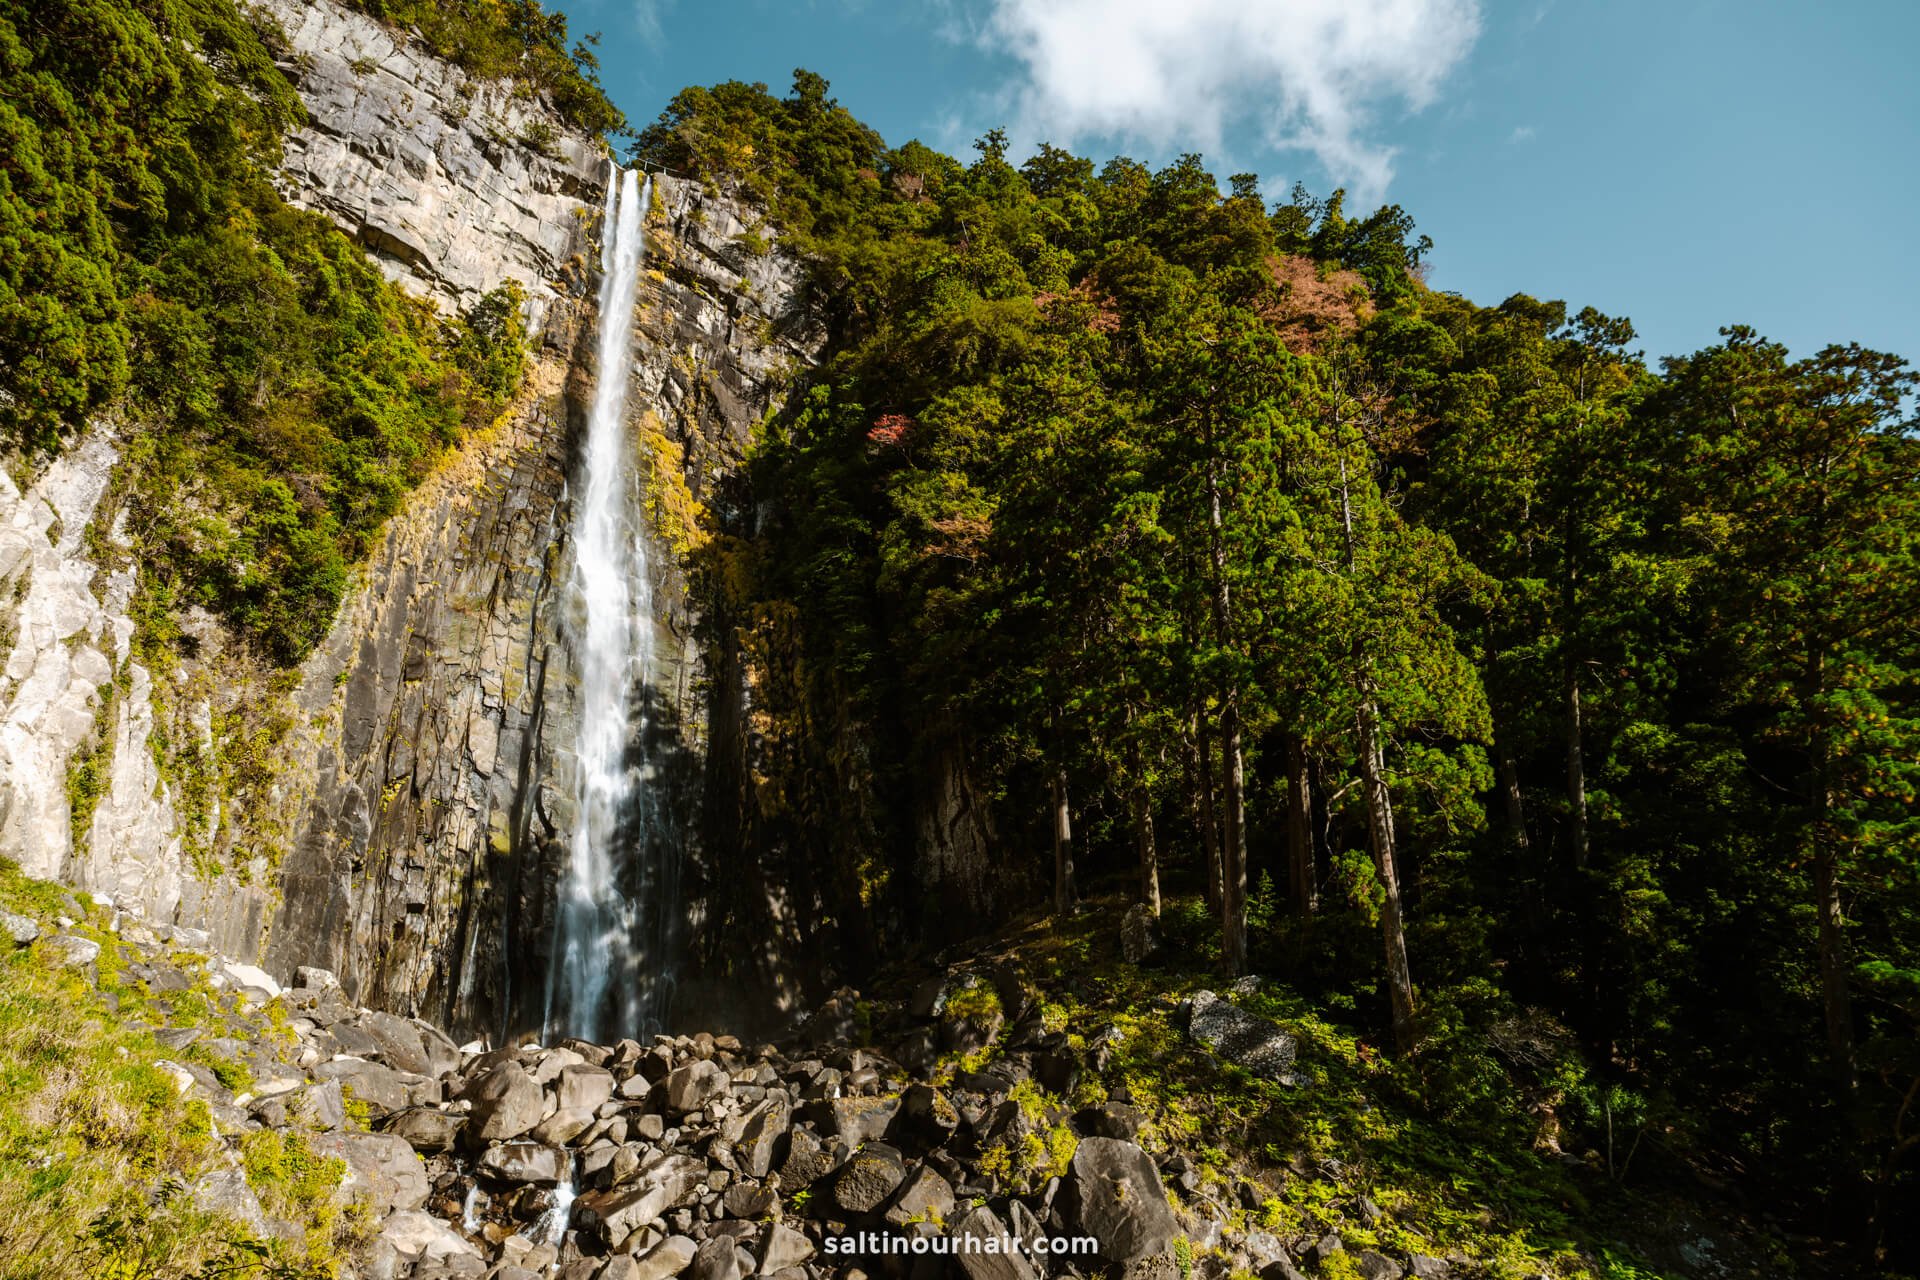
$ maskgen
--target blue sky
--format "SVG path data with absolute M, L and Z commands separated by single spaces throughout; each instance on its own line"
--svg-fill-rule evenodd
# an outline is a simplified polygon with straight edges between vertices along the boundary
M 651 120 L 679 86 L 730 79 L 761 80 L 784 92 L 797 65 L 827 76 L 838 99 L 895 144 L 914 137 L 959 155 L 989 127 L 1009 127 L 1017 149 L 1046 138 L 1101 160 L 1120 152 L 1157 165 L 1188 149 L 1204 152 L 1216 173 L 1257 172 L 1271 200 L 1300 180 L 1319 193 L 1338 185 L 1403 205 L 1434 240 L 1432 284 L 1489 304 L 1520 290 L 1632 317 L 1650 356 L 1698 349 L 1725 323 L 1746 322 L 1806 355 L 1826 342 L 1855 340 L 1920 360 L 1920 81 L 1910 62 L 1920 43 L 1920 4 L 1905 0 L 928 0 L 560 0 L 576 32 L 601 31 L 604 83 L 636 124 Z

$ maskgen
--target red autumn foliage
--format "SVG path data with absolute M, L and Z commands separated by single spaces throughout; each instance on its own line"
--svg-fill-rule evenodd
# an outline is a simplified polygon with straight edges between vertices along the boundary
M 1364 278 L 1349 270 L 1332 270 L 1323 274 L 1318 264 L 1308 257 L 1284 256 L 1271 259 L 1269 264 L 1275 281 L 1280 287 L 1278 300 L 1263 309 L 1267 319 L 1274 323 L 1287 347 L 1298 355 L 1312 353 L 1329 338 L 1354 329 L 1371 314 Z
M 1063 298 L 1092 303 L 1093 310 L 1087 321 L 1088 330 L 1103 333 L 1113 333 L 1119 331 L 1121 320 L 1115 299 L 1099 290 L 1097 282 L 1091 274 L 1065 294 L 1043 291 L 1034 296 L 1035 306 L 1044 316 L 1052 305 Z
M 913 419 L 903 413 L 884 414 L 876 420 L 867 434 L 869 444 L 885 447 L 899 447 L 914 423 Z

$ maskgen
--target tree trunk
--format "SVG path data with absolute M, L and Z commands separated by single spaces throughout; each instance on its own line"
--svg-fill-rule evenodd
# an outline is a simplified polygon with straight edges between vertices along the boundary
M 1511 749 L 1503 743 L 1498 747 L 1498 769 L 1510 839 L 1514 847 L 1523 853 L 1530 851 L 1531 845 L 1526 823 L 1522 789 L 1519 781 L 1517 761 Z
M 1289 734 L 1286 738 L 1286 758 L 1288 809 L 1286 826 L 1291 897 L 1296 914 L 1303 920 L 1310 919 L 1317 910 L 1317 887 L 1311 826 L 1312 798 L 1305 742 L 1297 735 Z
M 1583 719 L 1580 684 L 1575 667 L 1569 659 L 1565 674 L 1565 705 L 1567 748 L 1567 786 L 1571 820 L 1572 860 L 1576 869 L 1583 870 L 1587 867 L 1589 850 L 1588 819 L 1583 747 Z
M 1205 860 L 1204 896 L 1207 907 L 1217 912 L 1222 907 L 1222 882 L 1218 824 L 1215 812 L 1212 739 L 1204 713 L 1196 712 L 1194 716 L 1195 733 L 1189 743 L 1188 769 L 1195 823 L 1201 836 Z
M 1353 657 L 1359 703 L 1356 715 L 1357 744 L 1376 871 L 1384 892 L 1381 921 L 1391 1000 L 1393 1029 L 1397 1048 L 1404 1053 L 1417 1043 L 1414 998 L 1406 949 L 1397 871 L 1391 795 L 1385 777 L 1384 756 L 1372 682 L 1365 655 L 1356 640 Z M 1349 574 L 1357 572 L 1357 554 L 1345 456 L 1340 457 L 1340 500 Z
M 1129 759 L 1140 876 L 1140 900 L 1148 906 L 1154 917 L 1159 917 L 1162 908 L 1155 835 L 1150 794 L 1145 779 L 1137 743 L 1129 743 Z
M 1847 959 L 1833 845 L 1815 828 L 1813 861 L 1817 915 L 1818 951 L 1827 1039 L 1836 1079 L 1849 1095 L 1856 1087 L 1856 1076 Z
M 1063 766 L 1057 766 L 1051 780 L 1055 882 L 1054 891 L 1054 911 L 1057 916 L 1065 916 L 1072 907 L 1075 896 L 1071 842 L 1072 838 L 1066 771 Z
M 1375 709 L 1371 700 L 1371 690 L 1362 687 L 1362 701 L 1357 717 L 1358 745 L 1376 871 L 1384 892 L 1381 919 L 1392 1008 L 1392 1022 L 1396 1046 L 1404 1053 L 1417 1044 L 1414 997 L 1406 948 L 1397 870 L 1391 795 L 1387 784 Z
M 1246 893 L 1247 877 L 1244 772 L 1237 688 L 1230 675 L 1221 691 L 1221 718 L 1224 815 L 1222 850 L 1222 957 L 1229 976 L 1247 973 Z M 1229 651 L 1231 640 L 1231 599 L 1227 576 L 1221 487 L 1218 462 L 1210 462 L 1207 474 L 1215 640 L 1223 655 Z
M 1150 804 L 1146 790 L 1143 786 L 1137 789 L 1135 802 L 1137 835 L 1140 857 L 1141 899 L 1156 918 L 1161 914 L 1162 903 L 1159 879 L 1155 833 Z
M 1237 699 L 1228 698 L 1222 714 L 1223 764 L 1225 775 L 1224 797 L 1226 806 L 1222 864 L 1223 876 L 1223 959 L 1229 976 L 1238 976 L 1248 972 L 1246 905 L 1247 883 L 1246 832 L 1244 792 L 1244 767 Z

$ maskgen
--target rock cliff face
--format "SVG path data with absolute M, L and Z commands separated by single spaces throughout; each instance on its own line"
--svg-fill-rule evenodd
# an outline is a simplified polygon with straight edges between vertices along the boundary
M 8 650 L 0 676 L 0 850 L 33 875 L 49 878 L 73 876 L 72 808 L 67 783 L 69 766 L 104 718 L 114 717 L 130 726 L 147 714 L 152 683 L 146 668 L 131 661 L 129 646 L 135 628 L 126 611 L 134 586 L 131 574 L 103 576 L 86 546 L 86 535 L 120 454 L 110 436 L 99 431 L 56 461 L 23 492 L 11 477 L 0 473 L 0 648 Z M 163 857 L 143 866 L 134 858 L 119 860 L 127 881 L 116 886 L 152 911 L 169 912 L 180 894 L 177 879 Z M 115 698 L 115 672 L 128 667 L 128 695 Z M 132 807 L 138 798 L 123 789 L 115 799 Z M 163 816 L 154 824 L 163 831 L 173 824 Z
M 449 310 L 465 306 L 512 277 L 526 288 L 536 330 L 553 310 L 578 297 L 565 276 L 598 205 L 608 160 L 598 141 L 572 131 L 536 101 L 516 98 L 508 84 L 479 80 L 410 46 L 403 35 L 362 14 L 322 0 L 263 0 L 261 7 L 287 34 L 280 67 L 295 83 L 310 115 L 308 124 L 286 141 L 283 192 L 293 204 L 323 212 L 359 241 L 393 280 Z
M 501 1036 L 539 1024 L 558 863 L 570 821 L 577 687 L 561 629 L 570 552 L 567 480 L 592 383 L 589 259 L 607 168 L 592 142 L 439 64 L 395 48 L 386 30 L 326 5 L 281 3 L 277 10 L 292 42 L 289 63 L 312 120 L 288 145 L 291 190 L 360 239 L 404 286 L 452 307 L 515 276 L 534 299 L 544 341 L 529 404 L 489 438 L 469 443 L 390 526 L 356 594 L 305 671 L 297 702 L 321 726 L 311 737 L 313 785 L 295 818 L 266 960 L 279 973 L 308 962 L 336 970 L 359 1001 Z M 798 266 L 778 253 L 751 252 L 739 237 L 759 220 L 749 208 L 664 175 L 656 178 L 647 275 L 635 321 L 632 405 L 652 520 L 656 653 L 665 656 L 648 717 L 680 846 L 666 853 L 700 863 L 711 690 L 682 565 L 758 421 L 821 342 L 801 307 Z M 547 155 L 500 139 L 528 134 L 539 122 Z
M 266 0 L 286 39 L 280 56 L 311 117 L 286 145 L 286 195 L 332 219 L 405 288 L 451 312 L 511 278 L 523 285 L 540 344 L 523 402 L 491 430 L 461 445 L 390 523 L 326 639 L 292 678 L 258 668 L 204 614 L 181 619 L 196 652 L 181 668 L 156 676 L 133 652 L 132 575 L 112 537 L 115 440 L 103 430 L 39 476 L 0 483 L 0 853 L 157 921 L 207 929 L 221 949 L 288 975 L 301 963 L 333 968 L 358 1002 L 497 1036 L 537 1025 L 560 837 L 569 826 L 576 689 L 562 633 L 572 448 L 592 389 L 592 252 L 608 165 L 600 147 L 540 107 L 409 49 L 381 25 L 322 0 Z M 736 721 L 744 682 L 704 652 L 683 567 L 714 521 L 739 516 L 728 487 L 755 425 L 819 348 L 822 334 L 803 308 L 798 264 L 764 247 L 757 214 L 729 198 L 665 176 L 657 178 L 633 352 L 633 412 L 652 526 L 659 678 L 648 716 L 687 861 L 691 926 L 723 913 L 713 893 L 764 893 L 767 885 L 733 876 L 741 852 L 706 849 L 704 806 L 738 799 L 713 781 L 709 724 Z M 264 728 L 244 787 L 189 767 L 242 722 Z M 759 955 L 753 1008 L 793 998 L 780 955 Z M 690 974 L 689 1000 L 721 987 Z

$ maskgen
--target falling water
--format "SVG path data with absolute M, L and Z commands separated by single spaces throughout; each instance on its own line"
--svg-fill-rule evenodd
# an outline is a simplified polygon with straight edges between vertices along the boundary
M 580 711 L 576 741 L 576 813 L 557 901 L 555 946 L 546 999 L 545 1037 L 601 1038 L 612 1018 L 618 1034 L 638 1034 L 662 979 L 646 972 L 647 919 L 670 909 L 669 903 L 644 903 L 651 877 L 646 864 L 657 844 L 647 783 L 644 700 L 651 662 L 652 594 L 627 415 L 631 328 L 644 242 L 644 222 L 652 191 L 651 179 L 616 169 L 608 185 L 603 234 L 596 385 L 577 474 L 573 480 L 573 565 L 569 586 L 568 632 L 579 675 Z
M 558 1245 L 564 1240 L 570 1224 L 571 1209 L 577 1195 L 573 1168 L 570 1162 L 568 1174 L 552 1192 L 548 1207 L 528 1233 L 528 1238 L 535 1243 L 546 1243 Z
M 483 1228 L 483 1223 L 479 1214 L 489 1205 L 489 1199 L 477 1182 L 470 1186 L 463 1202 L 462 1213 L 462 1226 L 468 1233 L 477 1235 Z

